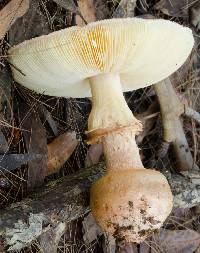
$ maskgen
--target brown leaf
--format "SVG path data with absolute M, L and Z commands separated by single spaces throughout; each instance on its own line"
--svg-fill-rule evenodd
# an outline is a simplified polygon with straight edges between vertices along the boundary
M 160 250 L 160 252 L 171 253 L 189 253 L 193 252 L 199 247 L 200 243 L 200 234 L 192 230 L 187 229 L 189 230 L 162 230 L 160 233 L 153 236 L 152 239 L 155 251 L 152 252 L 159 252 L 155 250 Z
M 104 239 L 102 247 L 103 245 L 103 252 L 106 253 L 115 253 L 119 251 L 116 251 L 116 241 L 114 237 L 113 238 L 112 234 L 104 234 Z
M 196 30 L 200 30 L 200 4 L 199 0 L 189 9 L 189 20 L 192 25 L 198 29 Z
M 98 10 L 96 13 L 97 20 L 101 20 L 110 18 L 110 9 L 107 1 L 103 0 L 96 0 L 94 1 L 95 3 L 95 9 Z
M 28 175 L 27 186 L 29 191 L 32 191 L 35 187 L 39 187 L 43 184 L 47 169 L 47 141 L 46 132 L 40 119 L 37 110 L 34 110 L 34 108 L 29 107 L 29 105 L 23 101 L 19 105 L 20 128 L 25 129 L 27 130 L 22 132 L 24 137 L 26 147 L 29 153 L 41 154 L 41 159 L 29 161 L 28 164 Z
M 54 136 L 58 136 L 58 127 L 57 123 L 53 118 L 51 113 L 47 110 L 45 106 L 41 105 L 40 107 L 41 111 L 40 116 L 42 119 L 43 125 L 46 121 L 47 122 L 52 131 L 54 135 Z
M 193 67 L 192 65 L 193 61 L 193 57 L 189 57 L 186 61 L 185 64 L 184 64 L 174 73 L 169 77 L 171 82 L 173 86 L 174 87 L 175 87 L 180 84 L 185 82 L 186 80 L 187 82 L 188 77 L 188 73 L 190 73 L 191 72 Z
M 150 244 L 148 240 L 145 240 L 144 242 L 140 244 L 139 253 L 150 253 L 151 251 Z
M 78 141 L 76 138 L 76 133 L 74 132 L 67 132 L 63 134 L 54 139 L 54 141 L 49 144 L 48 145 L 48 155 L 47 174 L 45 175 L 49 175 L 58 172 L 61 167 L 69 158 L 77 146 L 78 145 Z
M 13 0 L 7 4 L 0 12 L 0 39 L 2 39 L 11 26 L 17 19 L 25 14 L 29 7 L 29 0 Z
M 188 8 L 196 1 L 192 0 L 160 0 L 154 7 L 154 8 L 163 12 L 164 14 L 175 17 L 187 17 L 188 13 Z
M 82 26 L 86 25 L 85 24 L 85 20 L 88 23 L 96 21 L 96 11 L 95 9 L 93 0 L 79 0 L 78 3 L 79 10 L 81 15 L 81 18 L 80 15 L 77 15 L 76 20 L 77 25 Z
M 178 223 L 182 223 L 187 220 L 191 220 L 191 222 L 192 224 L 192 212 L 190 208 L 186 208 L 174 207 L 170 215 L 172 218 L 172 220 L 171 218 L 173 225 L 175 221 L 178 225 Z M 187 222 L 187 225 L 184 225 L 188 227 L 190 223 L 190 222 Z
M 136 16 L 135 15 L 136 1 L 137 0 L 121 0 L 118 6 L 114 12 L 112 16 L 115 18 L 132 17 Z
M 1 130 L 0 133 L 0 153 L 4 153 L 8 151 L 9 149 L 8 143 L 3 133 L 2 132 Z
M 49 23 L 47 17 L 40 10 L 42 3 L 40 0 L 28 0 L 30 1 L 30 5 L 28 10 L 25 15 L 21 18 L 18 19 L 13 25 L 9 31 L 9 42 L 12 46 L 20 43 L 26 40 L 28 40 L 34 37 L 40 36 L 51 32 L 49 25 Z
M 64 232 L 65 232 L 66 228 L 66 223 L 62 222 L 56 227 L 52 228 L 51 228 L 48 232 L 41 234 L 39 238 L 40 248 L 41 248 L 43 253 L 55 253 L 59 252 L 57 250 L 60 239 Z
M 60 6 L 65 9 L 68 10 L 72 11 L 70 12 L 75 12 L 76 14 L 77 10 L 77 7 L 74 1 L 72 0 L 66 0 L 68 1 L 64 0 L 52 0 L 55 2 Z
M 5 253 L 4 244 L 4 242 L 1 236 L 0 239 L 0 253 Z
M 98 163 L 100 159 L 101 155 L 102 157 L 103 151 L 102 144 L 94 144 L 89 147 L 85 161 L 85 166 L 88 167 L 89 167 Z
M 138 250 L 136 245 L 130 243 L 128 244 L 127 244 L 120 249 L 119 253 L 138 253 Z
M 0 72 L 0 106 L 1 116 L 2 116 L 7 120 L 9 121 L 11 118 L 11 109 L 9 104 L 11 100 L 11 92 L 12 80 L 12 74 L 10 68 L 7 66 L 5 66 Z M 1 21 L 0 23 L 0 30 L 1 28 Z M 0 18 L 1 20 L 1 16 Z
M 0 189 L 3 190 L 1 189 L 5 190 L 10 188 L 11 187 L 11 183 L 10 183 L 9 179 L 5 178 L 3 178 L 2 174 L 0 177 Z
M 195 253 L 200 253 L 200 245 L 197 250 L 196 249 Z
M 97 237 L 103 233 L 101 229 L 97 224 L 92 214 L 90 212 L 84 219 L 82 223 L 83 227 L 83 229 L 84 233 L 83 238 L 86 244 L 90 244 L 93 241 L 97 239 Z
M 158 105 L 157 101 L 156 101 L 152 103 L 145 112 L 138 114 L 135 115 L 137 119 L 141 121 L 143 125 L 143 131 L 138 135 L 136 139 L 138 144 L 141 144 L 143 140 L 150 132 L 152 128 L 155 123 L 158 113 Z

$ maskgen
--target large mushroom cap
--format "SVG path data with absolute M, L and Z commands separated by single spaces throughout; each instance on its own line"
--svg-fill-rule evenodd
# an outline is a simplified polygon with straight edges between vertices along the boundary
M 14 47 L 9 50 L 9 59 L 13 66 L 18 68 L 12 67 L 15 80 L 19 83 L 37 92 L 55 96 L 85 97 L 90 96 L 89 81 L 89 77 L 104 73 L 119 73 L 121 80 L 123 91 L 133 90 L 147 86 L 164 79 L 178 69 L 184 62 L 190 53 L 194 43 L 192 33 L 190 29 L 173 22 L 165 20 L 145 20 L 137 18 L 128 18 L 124 19 L 117 19 L 105 20 L 91 23 L 84 27 L 73 27 L 62 30 L 24 42 L 19 45 Z
M 140 243 L 141 242 L 154 231 L 160 228 L 167 217 L 171 212 L 173 200 L 169 185 L 165 177 L 161 173 L 154 170 L 146 169 L 131 170 L 126 170 L 114 172 L 110 172 L 99 180 L 92 186 L 91 193 L 91 201 L 90 205 L 94 216 L 96 220 L 104 230 L 112 234 L 120 240 Z

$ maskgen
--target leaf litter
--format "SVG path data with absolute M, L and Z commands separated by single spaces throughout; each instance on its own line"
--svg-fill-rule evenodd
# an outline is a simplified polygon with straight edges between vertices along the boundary
M 2 197 L 4 206 L 21 199 L 26 196 L 28 191 L 33 190 L 36 185 L 44 183 L 46 175 L 48 155 L 48 144 L 53 143 L 60 134 L 75 132 L 79 140 L 73 138 L 68 142 L 72 146 L 67 163 L 61 163 L 62 170 L 56 175 L 50 176 L 51 179 L 71 173 L 81 168 L 95 163 L 101 160 L 102 151 L 100 146 L 88 148 L 84 141 L 84 131 L 86 127 L 86 122 L 91 106 L 89 99 L 74 99 L 52 98 L 37 95 L 12 83 L 8 92 L 9 106 L 3 103 L 3 110 L 8 118 L 3 126 L 0 139 L 5 146 L 0 156 L 5 159 L 3 165 L 8 171 L 0 174 L 0 187 L 4 184 L 9 190 L 0 192 L 0 198 Z M 75 2 L 49 1 L 21 1 L 13 0 L 8 3 L 6 2 L 0 12 L 0 17 L 5 19 L 0 23 L 1 51 L 2 56 L 6 51 L 8 47 L 28 39 L 73 25 L 78 15 L 80 19 L 85 20 L 92 15 L 100 15 L 101 8 L 97 9 L 96 6 L 102 6 L 106 17 L 113 17 L 121 15 L 129 15 L 148 14 L 192 25 L 197 38 L 195 52 L 197 59 L 195 68 L 190 63 L 190 69 L 183 73 L 178 71 L 180 77 L 173 80 L 173 84 L 182 96 L 183 94 L 195 110 L 200 112 L 199 81 L 196 74 L 191 76 L 190 70 L 194 73 L 198 72 L 199 60 L 198 56 L 199 48 L 198 32 L 200 22 L 198 1 L 165 0 L 157 1 L 148 1 L 144 0 L 111 2 L 99 1 L 81 1 L 80 9 Z M 138 246 L 129 244 L 119 250 L 127 253 L 174 252 L 178 253 L 197 252 L 200 244 L 200 235 L 195 230 L 198 225 L 198 218 L 191 216 L 175 222 L 176 224 L 166 223 L 166 227 L 142 244 Z M 65 252 L 71 242 L 71 249 L 81 252 L 101 252 L 101 245 L 102 235 L 97 229 L 95 222 L 81 219 L 71 228 L 66 230 L 58 246 L 59 252 Z M 161 139 L 162 130 L 158 113 L 152 122 L 147 127 L 147 131 L 141 141 L 141 147 L 144 151 L 142 155 L 146 163 L 154 159 L 155 147 L 159 146 L 157 139 Z M 144 113 L 155 99 L 155 94 L 151 95 L 151 87 L 143 91 L 131 92 L 125 95 L 131 109 L 138 114 Z M 196 162 L 199 166 L 199 128 L 193 120 L 184 118 L 184 130 Z M 84 236 L 80 230 L 84 226 L 86 231 L 90 231 L 88 236 L 90 245 L 95 241 L 95 247 L 83 247 Z M 92 12 L 84 14 L 85 10 L 81 11 L 81 6 L 87 6 L 93 4 L 96 8 L 91 8 Z M 2 73 L 5 69 L 5 60 L 0 58 L 1 65 L 0 80 L 2 80 Z M 39 247 L 33 246 L 22 252 L 35 252 Z M 184 229 L 185 223 L 191 218 L 190 229 Z M 135 111 L 136 103 L 140 105 L 140 109 Z M 37 161 L 40 156 L 41 161 L 40 168 Z M 25 108 L 22 116 L 20 106 Z M 165 157 L 171 158 L 167 150 Z M 6 74 L 8 81 L 11 74 Z M 9 29 L 9 36 L 5 35 Z M 9 172 L 13 168 L 17 171 Z M 162 163 L 166 160 L 161 157 Z M 11 166 L 9 161 L 14 161 Z M 177 222 L 182 225 L 177 227 Z M 74 247 L 79 242 L 79 247 Z M 86 12 L 90 11 L 86 7 Z

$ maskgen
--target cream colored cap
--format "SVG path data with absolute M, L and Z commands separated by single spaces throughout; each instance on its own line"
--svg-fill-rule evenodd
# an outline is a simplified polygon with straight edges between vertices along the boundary
M 163 20 L 145 20 L 138 18 L 128 18 L 124 19 L 117 19 L 105 20 L 91 23 L 84 27 L 73 27 L 62 30 L 24 42 L 14 47 L 9 50 L 9 61 L 18 68 L 11 67 L 16 81 L 26 87 L 39 93 L 43 93 L 48 95 L 70 97 L 90 97 L 89 78 L 102 73 L 117 73 L 120 75 L 123 91 L 129 91 L 145 87 L 161 80 L 167 77 L 179 68 L 185 61 L 191 52 L 194 42 L 191 30 L 174 22 Z

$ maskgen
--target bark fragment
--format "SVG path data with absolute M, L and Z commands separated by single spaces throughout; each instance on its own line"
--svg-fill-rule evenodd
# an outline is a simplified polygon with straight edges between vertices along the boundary
M 62 223 L 66 223 L 76 219 L 89 211 L 89 191 L 91 184 L 101 177 L 102 177 L 105 172 L 104 164 L 99 164 L 89 168 L 83 169 L 76 174 L 62 178 L 52 182 L 41 188 L 38 191 L 22 201 L 14 204 L 4 210 L 0 210 L 0 234 L 6 242 L 7 246 L 13 249 L 27 246 L 38 237 L 39 241 L 41 235 L 44 235 L 52 229 L 52 231 L 58 227 Z M 189 208 L 199 204 L 200 202 L 200 176 L 198 171 L 192 170 L 185 176 L 178 174 L 171 174 L 168 172 L 164 172 L 168 179 L 174 195 L 174 206 L 179 207 Z M 25 234 L 29 241 L 20 239 Z M 31 222 L 34 218 L 37 222 Z M 18 228 L 18 234 L 14 233 Z

